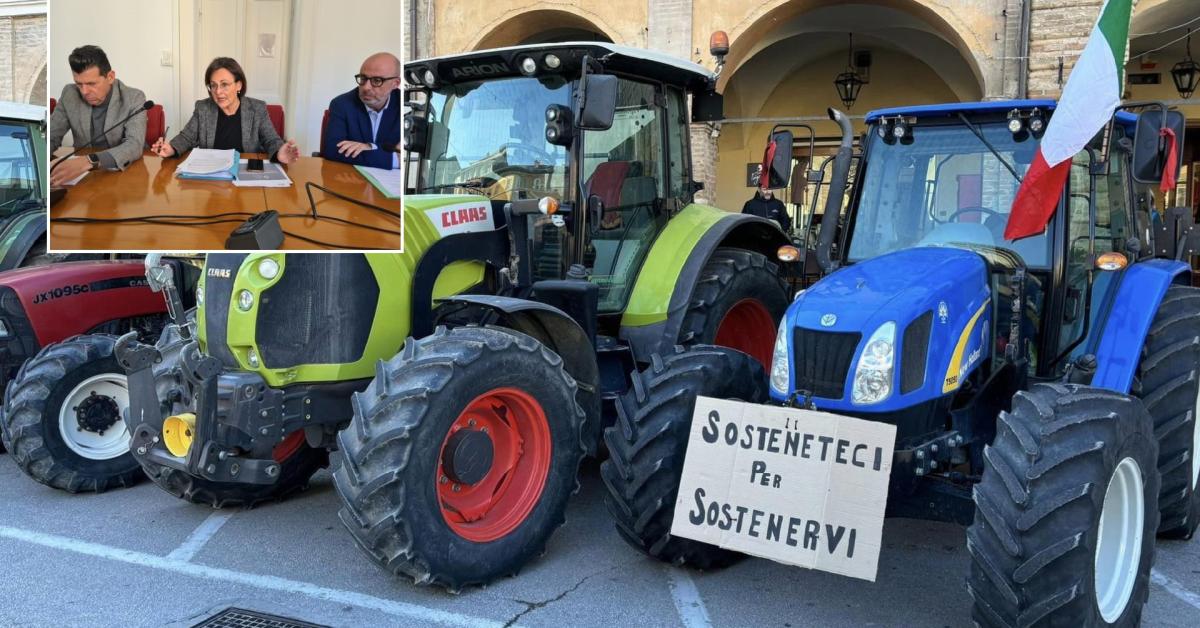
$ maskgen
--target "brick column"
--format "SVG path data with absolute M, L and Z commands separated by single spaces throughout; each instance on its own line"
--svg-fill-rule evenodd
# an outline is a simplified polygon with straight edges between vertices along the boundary
M 1085 46 L 1089 35 L 1103 4 L 1103 0 L 1032 0 L 1031 11 L 1028 92 L 1030 98 L 1056 98 L 1060 96 L 1065 80 Z M 1060 84 L 1060 57 L 1062 64 Z

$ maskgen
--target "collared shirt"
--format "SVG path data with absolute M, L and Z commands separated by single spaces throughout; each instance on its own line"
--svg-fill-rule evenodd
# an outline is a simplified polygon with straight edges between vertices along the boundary
M 109 106 L 112 99 L 112 88 L 105 99 L 100 105 L 92 107 L 91 114 L 92 130 L 93 136 L 106 129 L 105 123 Z M 106 169 L 117 169 L 115 158 L 106 150 L 98 153 L 99 165 Z M 100 136 L 92 143 L 96 149 L 106 149 L 112 147 L 104 134 Z M 84 142 L 91 138 L 81 138 Z
M 364 102 L 363 104 L 367 112 L 372 128 L 371 133 L 372 145 L 373 149 L 379 149 L 379 145 L 373 142 L 377 136 L 383 113 L 387 110 L 390 103 L 391 94 L 389 91 L 388 99 L 379 111 L 374 110 Z M 399 153 L 394 153 L 392 157 L 393 165 L 394 169 L 399 168 Z

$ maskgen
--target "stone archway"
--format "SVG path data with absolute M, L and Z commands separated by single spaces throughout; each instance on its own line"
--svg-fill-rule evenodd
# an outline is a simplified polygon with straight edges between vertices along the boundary
M 861 118 L 866 111 L 883 107 L 937 102 L 982 100 L 987 92 L 976 50 L 947 22 L 917 0 L 857 0 L 836 3 L 823 0 L 795 0 L 764 7 L 730 31 L 731 45 L 719 87 L 725 98 L 725 116 L 715 148 L 715 198 L 717 205 L 731 210 L 739 207 L 751 191 L 746 182 L 746 166 L 759 160 L 773 121 L 801 119 L 813 126 L 817 136 L 833 140 L 839 135 L 836 125 L 824 119 L 828 106 L 844 110 L 855 119 L 856 133 L 863 130 Z M 854 50 L 871 52 L 870 82 L 863 88 L 856 103 L 848 110 L 840 101 L 832 81 L 848 64 L 849 36 L 854 35 Z
M 526 44 L 568 41 L 596 41 L 613 42 L 614 38 L 596 15 L 585 12 L 570 12 L 558 10 L 532 10 L 502 17 L 481 29 L 481 36 L 470 45 L 470 50 L 478 50 Z
M 47 70 L 46 65 L 44 62 L 38 72 L 34 75 L 34 79 L 25 91 L 26 97 L 25 102 L 32 104 L 43 106 L 48 106 L 47 89 Z

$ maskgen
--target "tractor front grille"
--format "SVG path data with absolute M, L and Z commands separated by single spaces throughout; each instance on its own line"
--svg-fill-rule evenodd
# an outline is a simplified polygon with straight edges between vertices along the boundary
M 355 362 L 362 358 L 372 328 L 379 297 L 379 287 L 365 254 L 288 254 L 281 279 L 261 294 L 255 338 L 265 366 L 272 368 L 285 368 L 309 364 L 342 364 Z
M 247 254 L 214 253 L 207 256 L 205 265 L 204 294 L 205 339 L 208 353 L 219 360 L 227 367 L 236 368 L 237 363 L 227 344 L 229 310 L 232 298 L 234 278 Z
M 862 335 L 857 332 L 833 332 L 813 330 L 797 327 L 793 334 L 794 382 L 796 390 L 811 392 L 813 396 L 829 399 L 841 399 L 844 393 L 847 376 Z

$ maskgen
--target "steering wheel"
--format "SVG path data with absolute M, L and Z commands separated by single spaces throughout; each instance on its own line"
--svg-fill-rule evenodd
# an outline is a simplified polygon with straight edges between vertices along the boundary
M 990 217 L 1003 217 L 1001 213 L 982 206 L 970 206 L 961 208 L 955 211 L 943 221 L 934 220 L 940 224 L 947 224 L 958 221 L 954 220 L 961 215 L 967 213 L 977 212 L 986 214 Z

